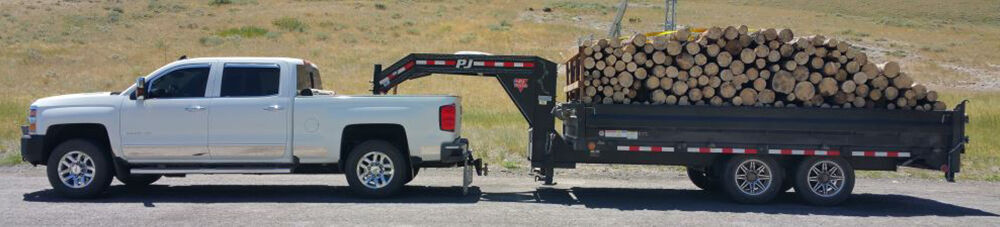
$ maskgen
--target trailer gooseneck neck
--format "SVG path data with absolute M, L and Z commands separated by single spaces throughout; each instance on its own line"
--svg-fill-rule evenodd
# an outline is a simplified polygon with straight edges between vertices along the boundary
M 418 53 L 409 55 L 384 69 L 377 63 L 374 69 L 372 93 L 377 95 L 385 94 L 393 88 L 405 81 L 435 74 L 447 74 L 492 77 L 497 79 L 529 124 L 529 158 L 540 177 L 544 179 L 546 184 L 552 184 L 553 167 L 557 167 L 552 158 L 553 149 L 568 149 L 566 144 L 554 129 L 555 118 L 552 111 L 555 106 L 557 65 L 551 61 L 535 56 L 468 55 L 462 54 L 422 54 Z

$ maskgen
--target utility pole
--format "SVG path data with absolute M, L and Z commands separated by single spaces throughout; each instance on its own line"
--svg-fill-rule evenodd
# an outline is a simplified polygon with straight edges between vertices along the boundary
M 676 30 L 676 14 L 677 0 L 665 0 L 665 16 L 664 29 L 665 31 Z

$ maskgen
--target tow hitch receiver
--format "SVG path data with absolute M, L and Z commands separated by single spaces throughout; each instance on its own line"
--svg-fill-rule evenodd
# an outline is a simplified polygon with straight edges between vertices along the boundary
M 484 176 L 488 175 L 488 165 L 484 165 L 481 159 L 474 159 L 471 150 L 466 150 L 463 154 L 464 158 L 463 167 L 463 184 L 462 191 L 463 195 L 467 195 L 469 187 L 473 181 L 473 168 L 475 171 L 477 176 Z

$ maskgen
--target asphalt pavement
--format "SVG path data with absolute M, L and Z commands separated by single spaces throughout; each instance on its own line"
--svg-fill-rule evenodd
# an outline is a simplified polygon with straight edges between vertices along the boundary
M 805 205 L 791 192 L 785 193 L 771 204 L 747 205 L 733 203 L 723 195 L 697 190 L 681 172 L 668 170 L 634 171 L 611 168 L 588 168 L 560 171 L 555 186 L 542 186 L 524 173 L 494 172 L 491 176 L 477 177 L 468 195 L 462 195 L 460 169 L 425 169 L 400 195 L 386 199 L 363 199 L 350 194 L 343 175 L 194 175 L 183 178 L 165 178 L 146 189 L 127 188 L 116 181 L 104 197 L 90 200 L 70 200 L 59 197 L 53 192 L 44 176 L 44 167 L 17 166 L 0 168 L 0 226 L 90 225 L 171 226 L 291 225 L 302 226 L 331 225 L 401 225 L 466 226 L 470 225 L 567 226 L 716 226 L 720 225 L 781 226 L 1000 226 L 1000 184 L 987 182 L 967 182 L 949 183 L 938 180 L 910 179 L 859 179 L 853 196 L 841 206 L 817 207 Z

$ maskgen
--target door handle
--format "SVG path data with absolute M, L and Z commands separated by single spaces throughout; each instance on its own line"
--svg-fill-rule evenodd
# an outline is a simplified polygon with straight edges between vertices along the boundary
M 272 105 L 265 107 L 264 110 L 271 111 L 276 111 L 283 110 L 283 107 L 279 105 Z
M 196 112 L 205 110 L 206 108 L 202 106 L 198 105 L 194 105 L 192 106 L 186 107 L 185 110 L 189 112 Z

